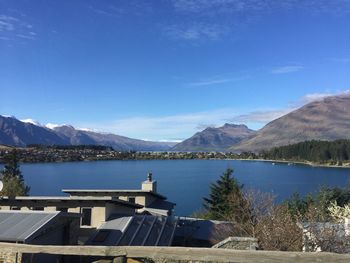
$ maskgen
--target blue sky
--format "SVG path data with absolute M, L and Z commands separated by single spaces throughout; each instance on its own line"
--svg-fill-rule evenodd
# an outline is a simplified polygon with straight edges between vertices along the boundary
M 77 127 L 109 132 L 136 138 L 152 140 L 181 140 L 208 126 L 219 126 L 226 122 L 247 124 L 251 128 L 258 129 L 269 121 L 306 103 L 324 96 L 343 93 L 350 89 L 350 0 L 317 1 L 307 0 L 245 0 L 158 0 L 151 1 L 73 0 L 58 1 L 50 0 L 0 0 L 0 115 L 13 115 L 20 119 L 35 119 L 41 123 L 70 124 Z

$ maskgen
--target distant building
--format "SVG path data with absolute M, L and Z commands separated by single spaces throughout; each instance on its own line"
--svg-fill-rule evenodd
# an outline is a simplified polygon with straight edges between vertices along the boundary
M 77 245 L 80 216 L 74 213 L 55 212 L 33 211 L 2 211 L 0 213 L 0 242 L 21 243 L 25 244 L 48 245 Z M 62 256 L 37 254 L 34 259 L 29 255 L 23 254 L 20 259 L 19 259 L 17 254 L 9 255 L 9 253 L 4 252 L 0 252 L 0 262 L 8 262 L 9 258 L 13 258 L 13 262 L 58 262 Z

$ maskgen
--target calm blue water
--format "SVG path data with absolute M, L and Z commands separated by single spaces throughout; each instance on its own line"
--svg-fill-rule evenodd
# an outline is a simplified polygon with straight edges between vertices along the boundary
M 87 162 L 58 163 L 26 164 L 20 165 L 26 182 L 31 188 L 30 195 L 61 195 L 61 188 L 104 188 L 111 189 L 115 188 L 134 189 L 140 188 L 141 181 L 145 180 L 147 171 L 152 171 L 155 178 L 158 182 L 158 191 L 167 196 L 169 200 L 177 203 L 176 211 L 177 215 L 188 215 L 201 208 L 203 197 L 208 195 L 210 183 L 218 179 L 225 169 L 229 167 L 234 169 L 234 175 L 247 187 L 272 192 L 277 195 L 280 200 L 290 196 L 293 192 L 297 191 L 303 194 L 317 190 L 321 185 L 344 186 L 350 183 L 350 169 L 332 168 L 319 168 L 300 165 L 289 166 L 285 164 L 272 165 L 268 162 L 264 162 L 229 160 L 152 160 L 148 161 L 109 161 Z

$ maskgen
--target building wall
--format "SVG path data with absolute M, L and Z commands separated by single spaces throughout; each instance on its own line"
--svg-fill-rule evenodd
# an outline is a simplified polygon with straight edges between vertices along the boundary
M 99 227 L 106 221 L 106 207 L 104 206 L 102 207 L 93 207 L 92 210 L 91 226 L 94 227 L 98 228 Z M 108 205 L 107 203 L 106 205 Z
M 141 189 L 147 191 L 157 192 L 157 182 L 155 181 L 146 181 L 142 182 L 142 184 Z
M 148 197 L 144 196 L 139 196 L 135 198 L 135 203 L 138 204 L 145 206 L 146 206 L 146 203 L 148 199 Z
M 46 206 L 45 208 L 44 206 L 44 211 L 52 212 L 53 211 L 57 211 L 57 210 L 56 206 Z

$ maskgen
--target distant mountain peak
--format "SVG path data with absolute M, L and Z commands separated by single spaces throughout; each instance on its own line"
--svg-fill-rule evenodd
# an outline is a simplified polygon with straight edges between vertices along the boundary
M 24 120 L 25 122 L 21 121 L 16 118 L 12 117 L 4 117 L 0 115 L 0 144 L 15 146 L 25 146 L 29 144 L 66 144 L 64 139 L 60 138 L 57 134 L 39 125 L 31 119 Z
M 188 139 L 176 145 L 171 149 L 177 151 L 223 151 L 234 144 L 239 142 L 244 139 L 251 136 L 256 133 L 245 125 L 239 124 L 232 124 L 226 123 L 222 126 L 217 128 L 213 127 L 209 127 L 200 132 L 198 132 Z
M 237 152 L 250 151 L 256 152 L 274 147 L 297 143 L 309 140 L 326 140 L 330 141 L 340 139 L 350 139 L 350 94 L 342 94 L 337 96 L 329 96 L 322 99 L 311 102 L 302 107 L 272 121 L 259 130 L 254 137 L 243 140 L 238 144 L 231 147 L 230 150 Z
M 245 128 L 249 129 L 248 128 L 245 124 L 238 124 L 226 123 L 221 127 L 224 128 Z

